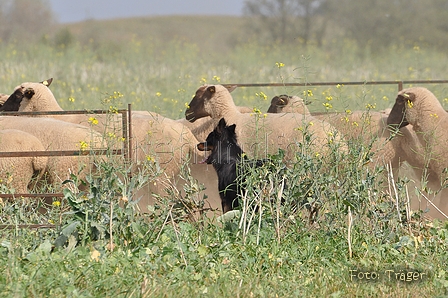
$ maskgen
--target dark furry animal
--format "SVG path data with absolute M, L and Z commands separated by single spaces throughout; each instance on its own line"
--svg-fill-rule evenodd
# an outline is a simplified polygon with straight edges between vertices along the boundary
M 218 187 L 221 199 L 223 213 L 230 211 L 239 206 L 238 195 L 241 191 L 242 184 L 237 181 L 238 177 L 244 172 L 243 167 L 243 160 L 245 165 L 248 164 L 251 166 L 260 166 L 264 164 L 262 160 L 251 161 L 243 154 L 244 152 L 238 144 L 235 132 L 235 124 L 228 126 L 223 118 L 221 119 L 216 127 L 208 136 L 205 142 L 199 143 L 196 148 L 201 151 L 211 151 L 211 153 L 205 161 L 208 164 L 212 164 L 218 176 Z
M 205 142 L 199 143 L 196 148 L 201 151 L 211 151 L 211 153 L 205 161 L 208 164 L 212 164 L 218 176 L 218 189 L 220 193 L 223 213 L 230 211 L 239 206 L 238 196 L 245 187 L 245 175 L 252 169 L 262 167 L 273 167 L 268 171 L 279 171 L 283 173 L 287 170 L 281 164 L 275 164 L 271 159 L 253 160 L 249 159 L 238 144 L 235 132 L 235 124 L 228 126 L 223 118 L 221 119 L 216 127 L 208 136 Z M 310 213 L 308 222 L 313 223 L 317 217 L 319 206 L 309 203 L 305 197 L 296 202 L 290 202 L 292 208 L 296 208 L 299 206 L 305 206 Z M 281 201 L 282 206 L 286 203 L 282 196 Z M 286 184 L 284 190 L 288 189 Z

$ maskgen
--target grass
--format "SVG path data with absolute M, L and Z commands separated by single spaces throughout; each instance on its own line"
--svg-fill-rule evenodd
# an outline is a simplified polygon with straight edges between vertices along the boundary
M 385 191 L 382 179 L 385 169 L 368 170 L 359 166 L 369 154 L 361 144 L 350 144 L 349 153 L 343 156 L 335 148 L 332 163 L 304 155 L 295 166 L 285 172 L 279 163 L 274 163 L 270 171 L 252 173 L 247 179 L 250 191 L 244 198 L 246 203 L 261 206 L 258 213 L 248 211 L 223 226 L 204 217 L 193 221 L 185 220 L 186 210 L 174 194 L 160 200 L 153 213 L 140 215 L 133 209 L 130 191 L 152 178 L 138 175 L 123 183 L 127 168 L 99 161 L 100 172 L 89 178 L 92 186 L 83 192 L 67 191 L 65 199 L 51 205 L 48 215 L 37 212 L 38 204 L 30 205 L 21 200 L 0 203 L 1 223 L 56 223 L 57 229 L 16 229 L 0 231 L 0 296 L 5 297 L 82 297 L 112 296 L 123 297 L 211 296 L 215 297 L 304 296 L 319 297 L 383 296 L 406 297 L 448 295 L 448 223 L 426 220 L 423 213 L 407 211 L 406 191 L 415 192 L 404 178 L 396 182 L 399 201 Z M 115 105 L 122 109 L 129 103 L 137 110 L 152 110 L 171 118 L 180 118 L 196 89 L 203 83 L 229 83 L 444 79 L 446 54 L 423 48 L 391 48 L 387 54 L 358 56 L 356 46 L 350 41 L 329 39 L 323 48 L 288 46 L 265 47 L 254 42 L 230 44 L 222 28 L 238 22 L 218 21 L 210 25 L 212 32 L 203 31 L 209 22 L 186 19 L 137 19 L 128 24 L 135 34 L 127 34 L 121 22 L 92 22 L 70 25 L 76 39 L 71 44 L 54 46 L 52 36 L 38 44 L 0 44 L 1 92 L 11 94 L 14 87 L 24 81 L 39 81 L 53 76 L 52 90 L 64 109 L 104 108 L 104 101 L 118 92 L 123 95 Z M 306 98 L 312 111 L 378 110 L 393 106 L 396 92 L 395 86 L 362 86 L 237 88 L 234 92 L 235 103 L 266 110 L 273 95 L 285 93 Z M 200 187 L 185 168 L 185 202 L 196 196 Z M 309 224 L 307 208 L 298 208 L 297 200 L 303 200 L 321 207 L 316 223 Z M 362 281 L 352 277 L 354 272 L 377 272 L 380 280 Z M 429 86 L 443 103 L 447 104 L 445 85 Z M 413 281 L 399 280 L 407 272 L 425 273 L 424 277 Z M 271 202 L 282 193 L 287 204 L 279 206 Z M 174 31 L 168 41 L 156 34 L 157 30 L 166 34 L 170 29 Z M 177 32 L 174 28 L 187 28 L 190 23 L 196 23 L 196 29 Z M 283 176 L 288 182 L 288 188 L 281 188 Z M 169 21 L 182 25 L 168 28 Z M 113 35 L 107 44 L 101 39 Z

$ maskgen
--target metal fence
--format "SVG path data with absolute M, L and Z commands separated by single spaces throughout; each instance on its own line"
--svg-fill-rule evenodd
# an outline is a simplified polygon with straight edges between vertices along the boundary
M 129 104 L 127 110 L 118 110 L 122 115 L 122 127 L 124 143 L 123 149 L 109 150 L 103 150 L 99 149 L 95 150 L 77 151 L 43 151 L 21 152 L 0 152 L 0 158 L 5 157 L 36 156 L 65 156 L 74 155 L 101 154 L 111 153 L 124 156 L 125 160 L 131 160 L 132 153 L 129 140 L 131 133 L 131 105 Z M 398 92 L 403 89 L 403 85 L 412 84 L 447 84 L 448 80 L 393 80 L 389 81 L 344 81 L 322 82 L 288 83 L 248 83 L 222 84 L 225 86 L 248 87 L 281 87 L 332 86 L 343 85 L 347 86 L 354 85 L 397 85 Z M 71 111 L 37 112 L 4 112 L 0 114 L 4 116 L 8 115 L 23 116 L 56 115 L 85 114 L 105 114 L 109 112 L 105 110 L 92 110 L 90 111 Z M 25 228 L 54 228 L 56 225 L 46 224 L 12 224 L 6 225 L 2 224 L 0 229 Z M 0 194 L 0 198 L 29 197 L 63 197 L 62 193 L 54 193 L 50 194 Z
M 390 81 L 350 81 L 318 82 L 292 83 L 246 83 L 226 84 L 222 84 L 225 86 L 248 87 L 284 87 L 319 86 L 326 86 L 349 85 L 397 85 L 398 92 L 403 89 L 403 85 L 410 84 L 441 84 L 448 83 L 448 80 L 392 80 Z
M 121 114 L 121 120 L 123 144 L 122 149 L 100 149 L 78 150 L 31 151 L 9 152 L 0 152 L 0 158 L 11 157 L 50 156 L 70 156 L 93 155 L 104 155 L 108 154 L 115 155 L 122 155 L 127 163 L 132 159 L 132 151 L 130 145 L 131 121 L 131 105 L 129 104 L 127 109 L 121 109 L 116 111 L 117 114 Z M 91 114 L 110 114 L 111 112 L 107 110 L 86 110 L 84 111 L 58 111 L 36 112 L 2 112 L 0 116 L 34 116 L 57 115 Z M 13 194 L 0 194 L 0 198 L 12 199 L 21 197 L 36 198 L 60 198 L 65 196 L 61 193 L 32 193 L 17 193 Z M 54 228 L 56 225 L 46 224 L 0 224 L 0 229 L 31 228 L 39 229 L 40 228 Z

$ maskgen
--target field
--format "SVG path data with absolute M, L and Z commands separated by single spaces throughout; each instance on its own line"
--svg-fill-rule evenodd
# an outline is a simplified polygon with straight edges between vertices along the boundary
M 175 194 L 161 199 L 153 214 L 138 215 L 129 201 L 134 186 L 152 177 L 134 177 L 124 184 L 119 177 L 127 169 L 98 161 L 101 172 L 91 177 L 92 187 L 85 192 L 66 191 L 64 200 L 54 199 L 47 215 L 36 212 L 38 205 L 19 201 L 0 203 L 0 224 L 55 223 L 58 229 L 16 229 L 0 231 L 0 297 L 196 297 L 200 296 L 223 297 L 441 297 L 448 294 L 448 226 L 446 222 L 427 220 L 424 213 L 408 209 L 408 197 L 420 197 L 421 188 L 412 184 L 413 177 L 402 177 L 395 185 L 395 190 L 388 193 L 389 185 L 381 179 L 386 169 L 367 171 L 360 166 L 372 153 L 358 144 L 351 144 L 348 155 L 341 154 L 336 148 L 331 161 L 305 156 L 286 175 L 294 187 L 280 188 L 283 173 L 275 155 L 272 173 L 254 173 L 248 177 L 251 193 L 245 198 L 260 205 L 262 212 L 244 213 L 241 217 L 222 224 L 204 217 L 188 220 L 188 209 L 179 204 Z M 132 103 L 132 110 L 151 110 L 173 119 L 184 118 L 184 111 L 198 87 L 205 83 L 287 83 L 446 79 L 446 54 L 422 46 L 396 46 L 380 53 L 361 52 L 353 42 L 340 38 L 328 39 L 323 47 L 291 45 L 264 46 L 247 36 L 237 34 L 244 20 L 224 18 L 176 18 L 160 17 L 73 24 L 47 36 L 34 45 L 20 40 L 8 44 L 0 43 L 0 92 L 9 94 L 22 82 L 37 82 L 53 77 L 51 88 L 64 110 L 125 108 Z M 236 104 L 266 111 L 272 97 L 279 94 L 298 95 L 306 99 L 312 112 L 357 110 L 376 111 L 392 107 L 397 91 L 396 85 L 369 85 L 353 86 L 337 84 L 323 87 L 239 87 L 232 93 Z M 258 201 L 260 192 L 267 187 L 259 181 L 274 181 L 266 197 L 276 198 L 283 192 L 286 201 L 292 203 L 299 198 L 321 207 L 316 223 L 309 223 L 307 210 Z M 184 202 L 201 202 L 200 186 L 185 168 Z M 448 108 L 448 85 L 426 85 Z

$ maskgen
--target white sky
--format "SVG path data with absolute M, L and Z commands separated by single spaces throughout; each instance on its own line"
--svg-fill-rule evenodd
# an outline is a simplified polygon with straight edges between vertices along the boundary
M 191 15 L 241 15 L 244 2 L 244 0 L 47 0 L 60 23 L 76 22 L 88 19 L 107 19 L 137 16 L 176 15 L 186 14 Z

